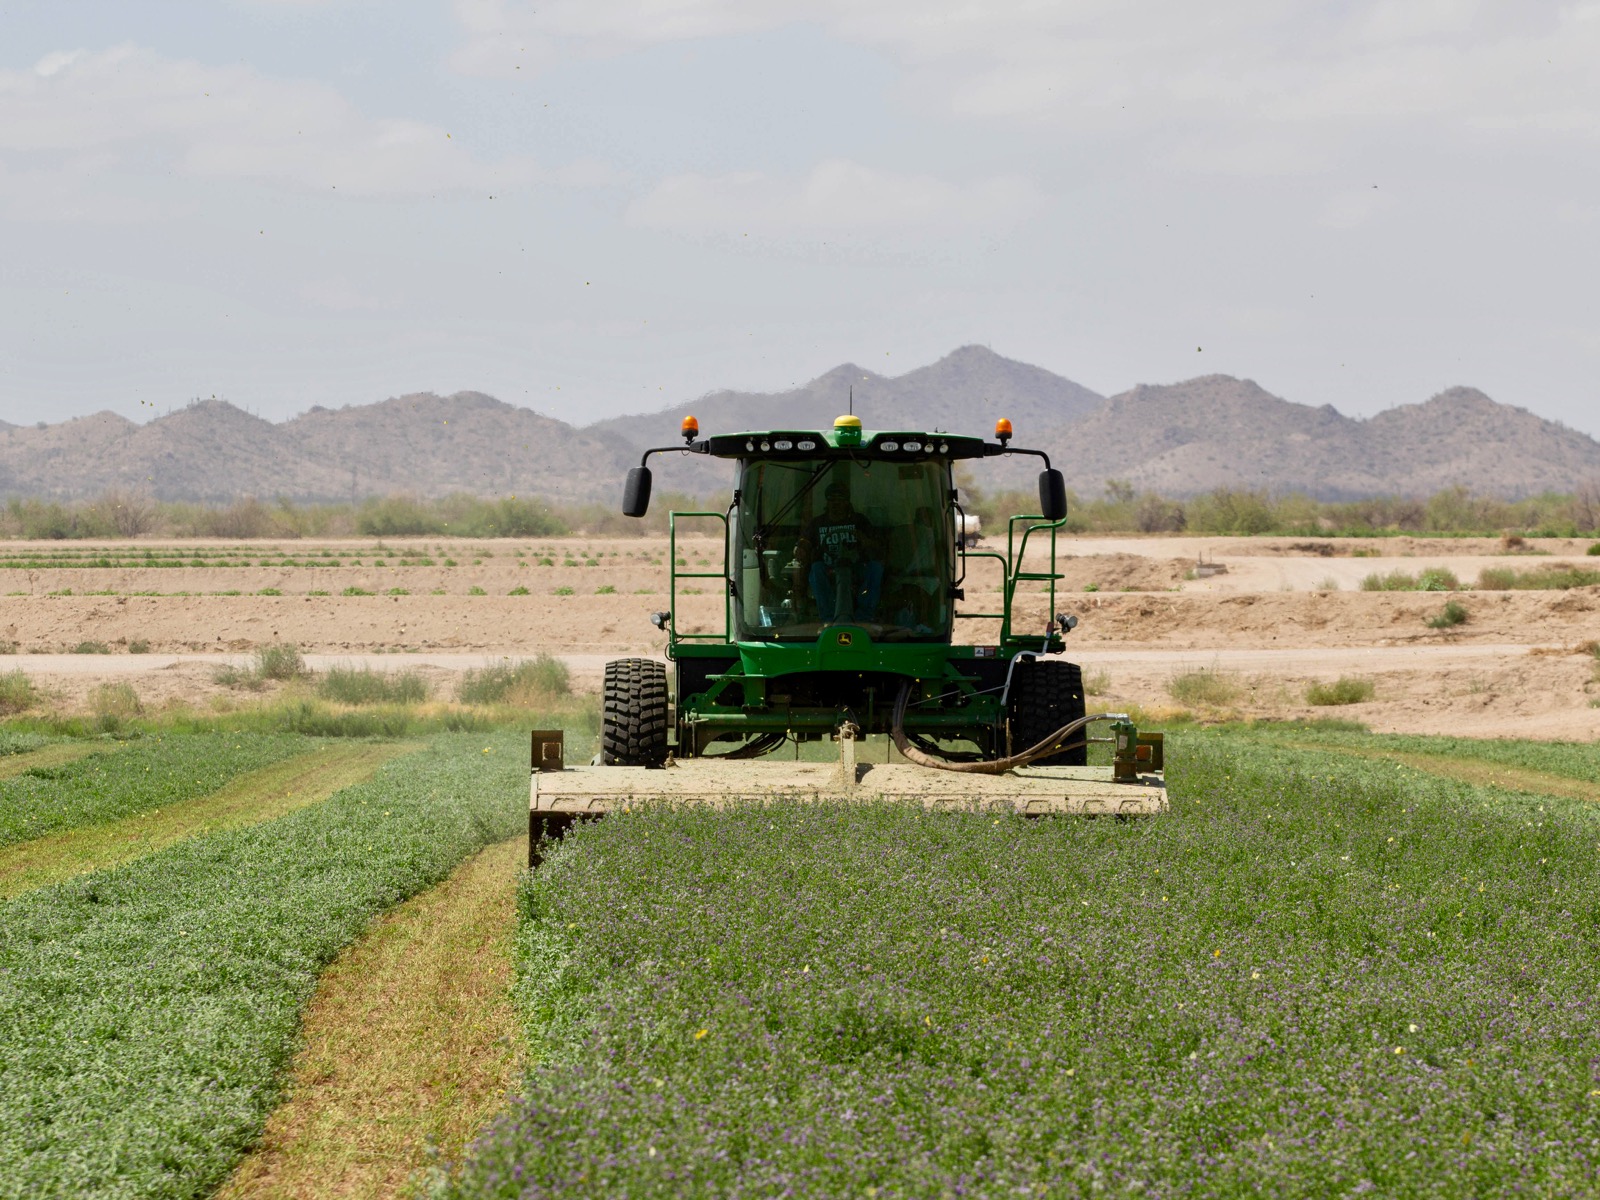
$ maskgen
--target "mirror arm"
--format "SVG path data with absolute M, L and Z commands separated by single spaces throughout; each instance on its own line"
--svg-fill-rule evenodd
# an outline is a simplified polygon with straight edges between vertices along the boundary
M 651 455 L 659 453 L 692 453 L 705 454 L 709 453 L 709 443 L 702 441 L 685 446 L 671 446 L 650 448 L 644 451 L 640 460 L 640 466 L 646 466 Z
M 1050 469 L 1051 465 L 1049 455 L 1041 450 L 986 443 L 983 447 L 984 457 L 993 457 L 1002 455 L 1017 454 L 1037 456 L 1043 460 L 1045 469 Z

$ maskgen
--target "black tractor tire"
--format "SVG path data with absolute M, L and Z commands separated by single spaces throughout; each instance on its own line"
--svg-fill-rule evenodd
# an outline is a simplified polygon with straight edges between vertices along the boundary
M 1036 659 L 1017 663 L 1012 678 L 1007 715 L 1010 731 L 1010 754 L 1020 753 L 1037 744 L 1065 725 L 1087 714 L 1080 667 L 1076 664 L 1053 659 L 1041 660 Z M 1081 766 L 1087 764 L 1087 747 L 1086 743 L 1034 761 L 1034 765 L 1055 766 Z M 1086 728 L 1068 738 L 1068 742 L 1086 739 L 1089 732 Z
M 664 764 L 668 751 L 668 693 L 666 671 L 663 664 L 648 659 L 630 658 L 606 663 L 604 675 L 601 738 L 601 763 L 607 765 L 657 767 Z

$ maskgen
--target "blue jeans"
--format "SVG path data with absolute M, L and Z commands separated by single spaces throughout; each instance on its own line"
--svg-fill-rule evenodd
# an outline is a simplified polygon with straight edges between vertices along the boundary
M 875 620 L 884 572 L 883 564 L 879 562 L 867 562 L 843 567 L 853 572 L 850 611 L 837 611 L 836 597 L 839 581 L 839 568 L 830 568 L 819 559 L 811 564 L 809 575 L 810 588 L 817 605 L 820 620 L 825 624 L 837 620 Z

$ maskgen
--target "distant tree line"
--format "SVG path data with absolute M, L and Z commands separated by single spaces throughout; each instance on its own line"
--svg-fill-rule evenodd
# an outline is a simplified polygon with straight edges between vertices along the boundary
M 1548 493 L 1516 500 L 1477 494 L 1459 485 L 1425 497 L 1384 496 L 1342 501 L 1324 501 L 1299 493 L 1277 494 L 1262 490 L 1220 488 L 1191 498 L 1175 499 L 1137 490 L 1124 481 L 1110 480 L 1099 497 L 1086 500 L 1069 493 L 1068 529 L 1075 533 L 1182 533 L 1216 535 L 1363 536 L 1426 534 L 1453 536 L 1516 534 L 1523 536 L 1594 536 L 1600 533 L 1600 484 L 1586 486 L 1573 493 Z M 986 532 L 999 532 L 1010 515 L 1036 511 L 1038 498 L 1028 491 L 985 492 L 965 480 L 961 490 L 966 509 L 981 516 Z
M 370 498 L 359 503 L 299 503 L 284 499 L 245 498 L 226 504 L 163 502 L 119 492 L 78 503 L 11 498 L 0 510 L 0 539 L 220 538 L 225 539 L 373 536 L 539 537 L 578 533 L 619 536 L 664 533 L 670 510 L 725 510 L 728 498 L 701 499 L 668 491 L 657 496 L 646 519 L 624 518 L 615 506 L 601 504 L 563 505 L 526 497 L 483 498 L 460 493 L 432 499 L 403 495 Z M 1381 536 L 1397 534 L 1563 536 L 1600 536 L 1600 485 L 1514 500 L 1476 494 L 1460 486 L 1425 497 L 1381 497 L 1327 502 L 1301 494 L 1222 488 L 1192 498 L 1172 499 L 1113 479 L 1099 497 L 1085 500 L 1069 493 L 1068 530 L 1075 533 L 1180 533 L 1218 535 Z M 1008 516 L 1036 511 L 1037 497 L 1026 491 L 987 491 L 960 479 L 965 510 L 981 517 L 986 534 L 1001 534 Z

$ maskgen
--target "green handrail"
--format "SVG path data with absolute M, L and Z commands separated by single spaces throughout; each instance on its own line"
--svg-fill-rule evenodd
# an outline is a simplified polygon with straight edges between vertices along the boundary
M 1049 580 L 1049 612 L 1052 618 L 1056 610 L 1056 581 L 1064 577 L 1056 570 L 1057 554 L 1057 532 L 1065 523 L 1065 517 L 1055 521 L 1046 521 L 1042 514 L 1019 514 L 1009 518 L 1007 545 L 1008 574 L 1006 580 L 1004 598 L 1004 619 L 1002 629 L 1002 643 L 1010 640 L 1012 633 L 1013 601 L 1017 584 L 1024 580 Z M 1040 528 L 1050 532 L 1050 569 L 1048 573 L 1024 572 L 1022 568 L 1029 538 Z M 1016 543 L 1016 527 L 1019 522 L 1036 522 L 1024 528 L 1020 544 Z
M 727 587 L 728 522 L 726 512 L 714 511 L 670 511 L 669 516 L 669 604 L 671 615 L 668 626 L 668 657 L 679 641 L 730 641 L 731 611 Z M 723 581 L 724 611 L 724 630 L 720 633 L 679 633 L 677 626 L 678 603 L 677 598 L 678 579 L 716 578 Z M 711 518 L 719 521 L 723 528 L 723 566 L 721 572 L 691 572 L 678 570 L 676 547 L 677 523 L 680 518 Z

